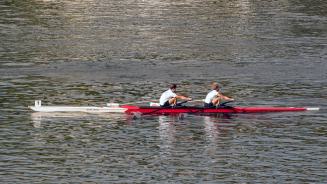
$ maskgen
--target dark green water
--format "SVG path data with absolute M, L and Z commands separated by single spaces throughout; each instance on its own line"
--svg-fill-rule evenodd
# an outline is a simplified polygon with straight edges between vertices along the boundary
M 327 3 L 322 0 L 307 1 L 303 0 L 255 1 L 243 0 L 223 1 L 205 0 L 183 0 L 179 1 L 139 0 L 114 1 L 102 0 L 70 1 L 36 0 L 2 0 L 0 4 L 0 183 L 7 183 L 305 183 L 326 183 L 327 161 L 327 86 Z M 321 111 L 313 112 L 220 116 L 206 117 L 189 115 L 184 117 L 150 116 L 134 119 L 126 115 L 54 114 L 33 113 L 26 107 L 39 98 L 44 104 L 95 105 L 101 106 L 110 101 L 121 102 L 139 101 L 145 98 L 157 99 L 171 81 L 179 84 L 179 91 L 196 99 L 203 99 L 211 81 L 217 81 L 223 85 L 223 91 L 236 99 L 238 105 L 299 106 L 321 107 Z

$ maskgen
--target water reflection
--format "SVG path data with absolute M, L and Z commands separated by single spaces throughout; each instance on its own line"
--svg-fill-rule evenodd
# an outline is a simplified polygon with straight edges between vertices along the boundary
M 176 133 L 176 129 L 175 124 L 178 123 L 178 117 L 172 116 L 160 116 L 158 117 L 159 123 L 159 128 L 158 126 L 159 131 L 160 143 L 160 155 L 165 158 L 165 157 L 169 157 L 169 156 L 171 153 L 171 149 L 173 149 L 176 138 L 175 139 Z
M 158 119 L 159 124 L 160 150 L 161 155 L 165 157 L 170 155 L 172 150 L 176 149 L 175 146 L 179 144 L 179 142 L 188 136 L 181 136 L 182 133 L 186 134 L 185 130 L 196 128 L 195 129 L 200 132 L 193 134 L 196 132 L 190 132 L 189 139 L 203 139 L 208 142 L 207 149 L 216 149 L 220 143 L 221 144 L 224 139 L 230 139 L 229 135 L 229 131 L 234 131 L 233 128 L 235 125 L 231 116 L 230 115 L 198 116 L 194 116 L 181 115 L 177 116 L 159 116 Z M 196 121 L 190 121 L 195 120 Z
M 33 123 L 33 127 L 37 128 L 41 128 L 42 127 L 42 123 L 56 121 L 65 121 L 69 120 L 76 121 L 80 120 L 84 121 L 89 120 L 102 121 L 104 120 L 112 122 L 123 122 L 129 124 L 133 123 L 132 122 L 132 116 L 124 115 L 126 114 L 104 113 L 97 113 L 91 114 L 93 113 L 81 113 L 77 112 L 73 113 L 62 112 L 64 113 L 58 112 L 53 113 L 41 112 L 33 112 L 35 113 L 31 113 L 31 119 Z
M 203 118 L 204 124 L 204 128 L 206 135 L 207 141 L 208 139 L 211 143 L 215 143 L 217 141 L 220 134 L 220 127 L 219 123 L 223 122 L 223 119 L 218 118 L 209 116 L 204 116 Z

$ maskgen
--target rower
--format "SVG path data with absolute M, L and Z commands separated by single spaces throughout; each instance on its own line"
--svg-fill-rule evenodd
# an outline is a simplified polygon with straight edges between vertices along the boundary
M 180 95 L 175 94 L 177 86 L 176 84 L 171 84 L 168 90 L 163 93 L 162 94 L 160 98 L 160 106 L 163 107 L 167 107 L 176 106 L 177 104 L 177 99 L 178 99 L 189 101 L 193 99 L 191 98 Z
M 219 106 L 219 105 L 222 99 L 223 100 L 230 101 L 234 101 L 234 99 L 223 95 L 220 91 L 220 87 L 218 83 L 214 82 L 211 85 L 211 87 L 212 91 L 208 93 L 204 101 L 204 107 L 208 108 L 215 107 Z

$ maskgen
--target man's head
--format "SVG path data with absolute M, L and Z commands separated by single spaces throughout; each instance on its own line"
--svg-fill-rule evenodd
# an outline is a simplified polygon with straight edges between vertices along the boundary
M 174 92 L 176 91 L 177 85 L 175 84 L 171 84 L 169 88 Z
M 214 90 L 219 91 L 220 87 L 218 83 L 216 82 L 212 82 L 211 85 L 211 89 Z

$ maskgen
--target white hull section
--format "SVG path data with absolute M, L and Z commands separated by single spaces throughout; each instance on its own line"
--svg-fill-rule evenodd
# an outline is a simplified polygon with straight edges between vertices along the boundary
M 76 112 L 95 113 L 123 113 L 127 110 L 126 108 L 122 108 L 117 104 L 107 104 L 109 105 L 104 107 L 86 106 L 43 106 L 41 105 L 41 101 L 35 101 L 35 106 L 29 106 L 30 109 L 37 112 Z
M 29 106 L 30 109 L 37 112 L 78 112 L 97 113 L 122 113 L 126 111 L 126 109 L 125 108 L 115 107 L 98 107 L 86 106 L 82 107 L 66 106 L 40 106 L 42 107 Z
M 306 110 L 311 111 L 319 111 L 321 109 L 317 107 L 308 107 L 310 108 L 306 108 Z

